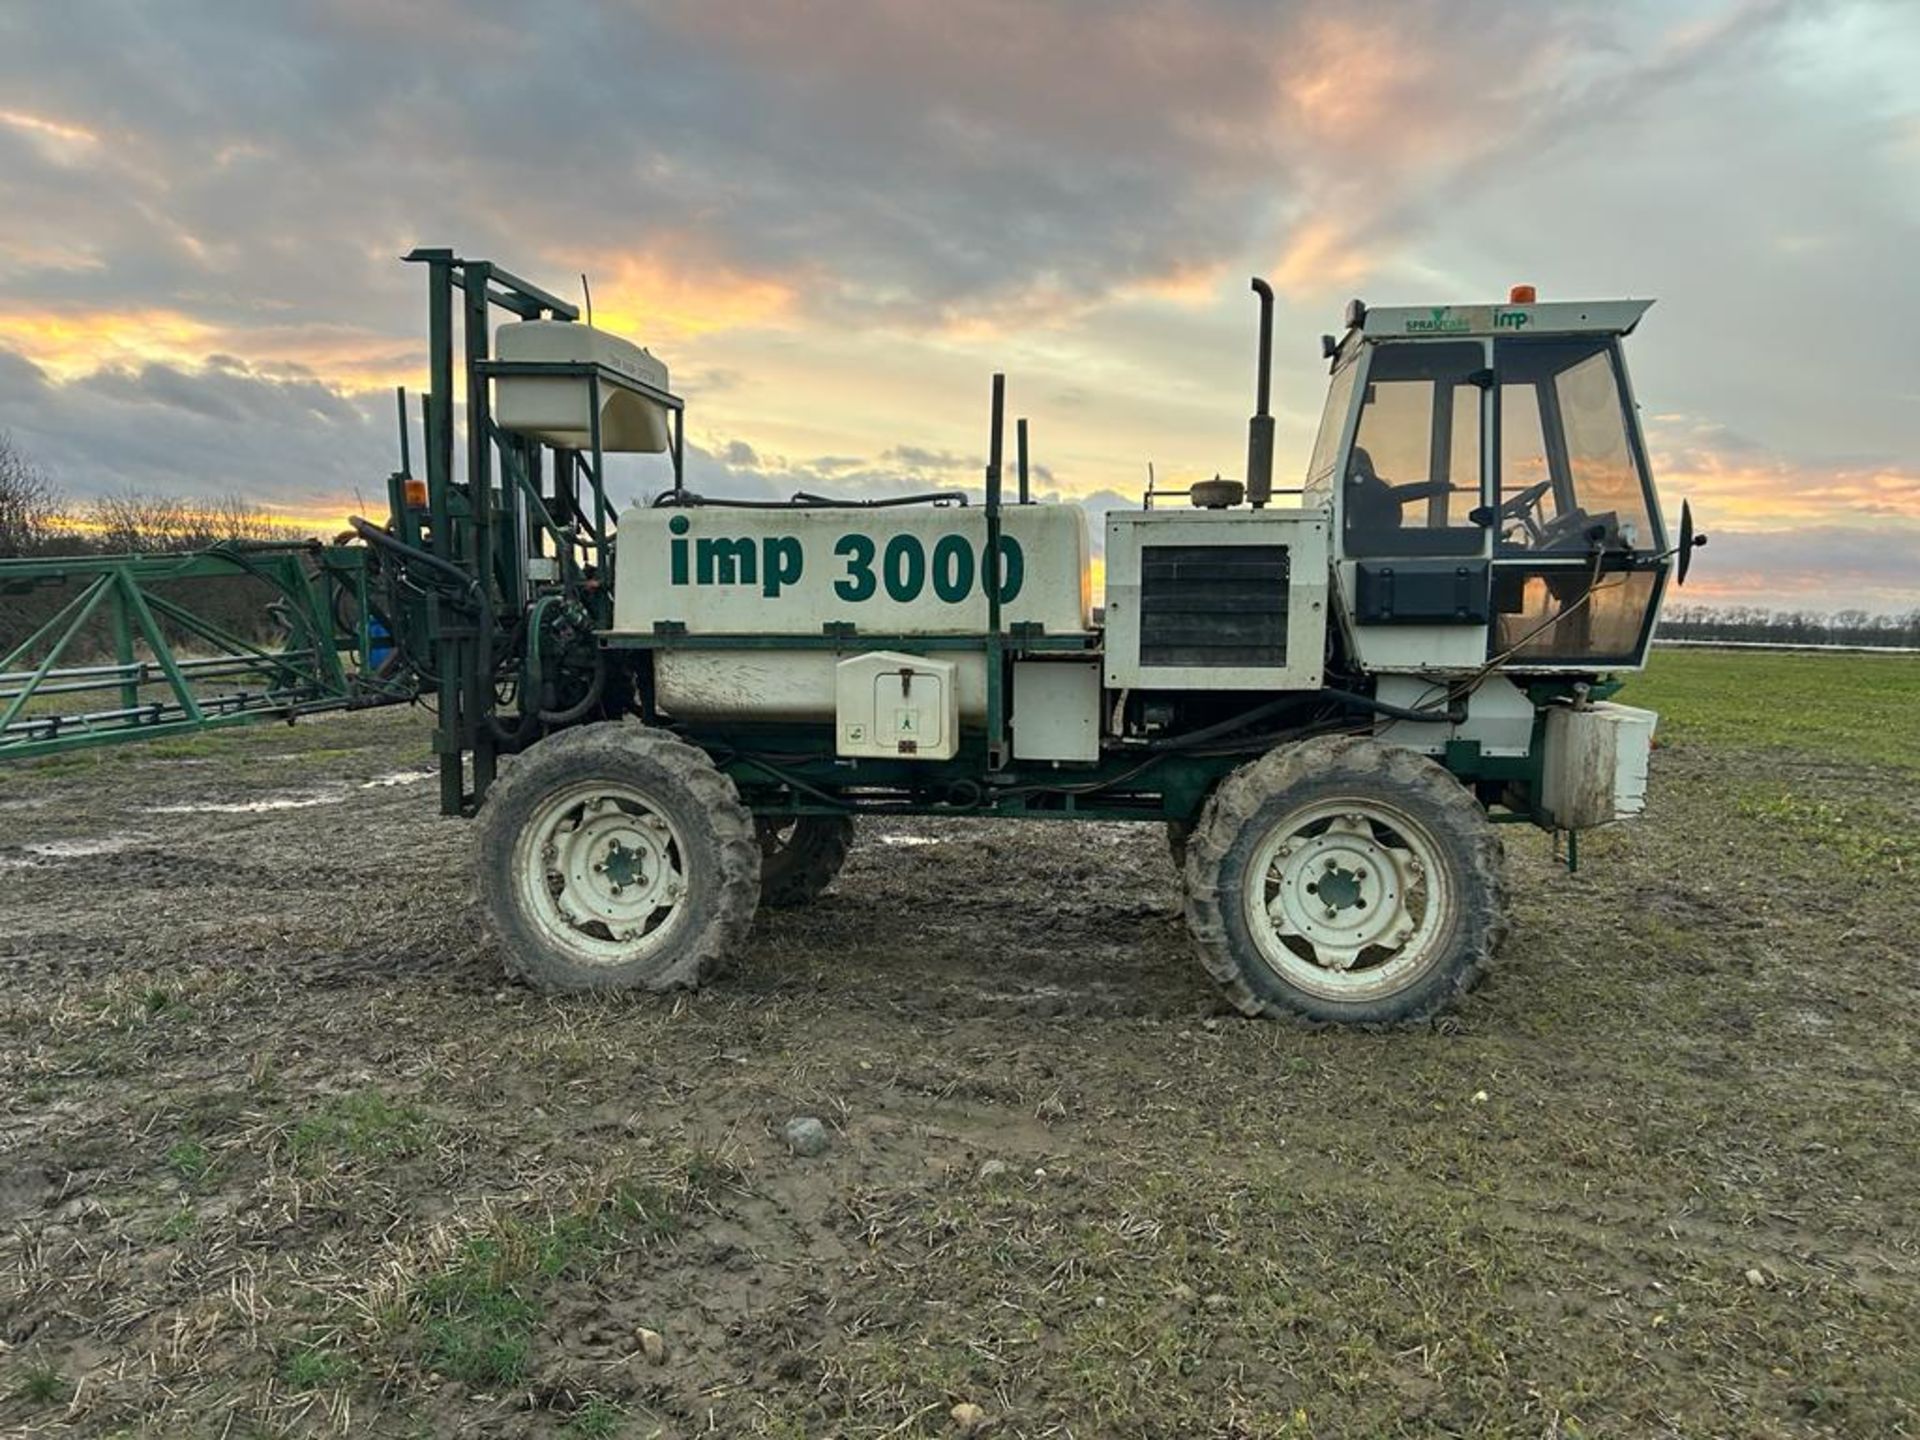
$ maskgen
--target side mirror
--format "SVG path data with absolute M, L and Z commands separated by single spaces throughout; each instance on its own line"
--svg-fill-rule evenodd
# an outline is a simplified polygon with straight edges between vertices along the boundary
M 1707 543 L 1709 537 L 1705 534 L 1696 534 L 1689 502 L 1683 501 L 1681 520 L 1677 548 L 1676 586 L 1684 586 L 1689 573 L 1692 553 L 1694 549 Z

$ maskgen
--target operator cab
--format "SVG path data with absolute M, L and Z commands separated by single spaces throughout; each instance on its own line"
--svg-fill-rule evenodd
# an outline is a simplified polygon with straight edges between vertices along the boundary
M 1332 379 L 1306 482 L 1307 496 L 1333 513 L 1343 633 L 1354 657 L 1369 671 L 1475 669 L 1588 670 L 1642 665 L 1668 570 L 1667 542 L 1620 347 L 1652 302 L 1535 303 L 1530 287 L 1519 287 L 1509 305 L 1372 309 L 1353 301 L 1344 340 L 1327 343 Z

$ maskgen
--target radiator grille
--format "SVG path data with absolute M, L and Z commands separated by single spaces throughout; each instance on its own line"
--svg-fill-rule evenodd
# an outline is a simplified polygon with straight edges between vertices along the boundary
M 1150 667 L 1281 667 L 1287 663 L 1288 549 L 1282 545 L 1143 546 L 1141 553 L 1140 665 Z

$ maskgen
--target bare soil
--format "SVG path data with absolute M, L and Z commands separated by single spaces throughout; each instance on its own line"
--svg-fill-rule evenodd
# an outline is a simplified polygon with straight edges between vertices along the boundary
M 920 821 L 867 825 L 838 884 L 809 910 L 763 914 L 733 976 L 698 995 L 549 1000 L 507 983 L 470 906 L 466 826 L 436 817 L 424 718 L 388 712 L 22 765 L 0 775 L 0 1424 L 4 1434 L 665 1436 L 1910 1435 L 1920 1431 L 1920 968 L 1912 774 L 1847 758 L 1679 745 L 1659 751 L 1653 813 L 1588 841 L 1571 876 L 1534 832 L 1507 832 L 1518 901 L 1514 933 L 1479 991 L 1433 1028 L 1378 1035 L 1255 1023 L 1226 1012 L 1190 954 L 1162 834 L 1154 827 Z M 791 1155 L 783 1128 L 801 1114 L 826 1122 L 826 1154 Z

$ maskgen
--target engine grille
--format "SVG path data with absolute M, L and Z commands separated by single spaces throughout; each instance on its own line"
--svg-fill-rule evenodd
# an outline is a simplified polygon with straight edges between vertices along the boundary
M 1283 545 L 1148 545 L 1141 549 L 1140 665 L 1150 667 L 1281 667 L 1287 663 L 1289 548 Z

